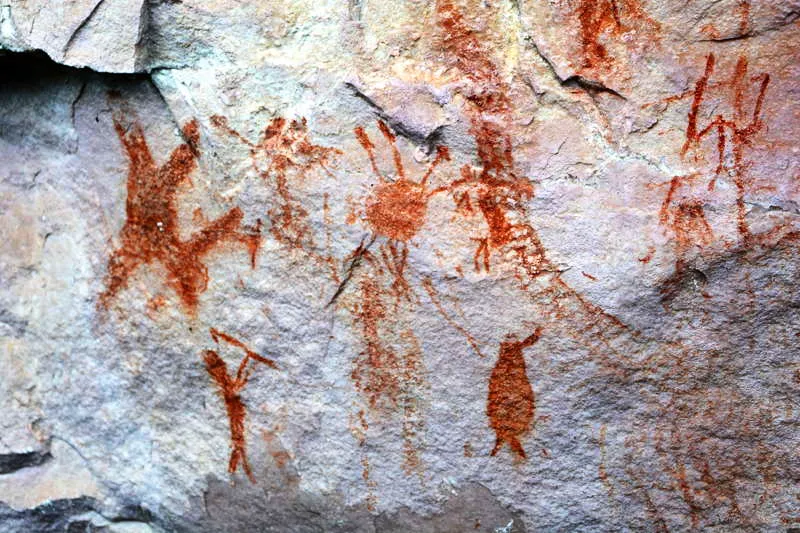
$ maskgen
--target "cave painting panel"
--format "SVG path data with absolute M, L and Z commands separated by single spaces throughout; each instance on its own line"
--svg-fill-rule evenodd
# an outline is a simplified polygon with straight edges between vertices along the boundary
M 422 177 L 410 178 L 394 131 L 384 120 L 376 121 L 379 138 L 392 154 L 392 165 L 385 165 L 376 158 L 377 144 L 363 126 L 353 129 L 377 184 L 363 200 L 363 223 L 369 233 L 344 261 L 344 277 L 331 257 L 326 258 L 338 286 L 331 303 L 349 289 L 351 298 L 346 305 L 361 341 L 349 377 L 364 403 L 353 417 L 351 430 L 364 450 L 370 427 L 399 417 L 406 475 L 422 470 L 419 449 L 425 430 L 421 405 L 426 386 L 422 345 L 409 323 L 421 302 L 415 286 L 421 285 L 438 312 L 481 357 L 480 341 L 448 313 L 430 278 L 415 273 L 409 265 L 409 247 L 425 226 L 430 197 L 451 194 L 456 215 L 481 217 L 487 233 L 476 238 L 470 264 L 476 273 L 489 275 L 508 264 L 542 323 L 582 345 L 599 374 L 627 385 L 646 374 L 665 402 L 646 397 L 660 423 L 651 435 L 636 434 L 626 441 L 624 453 L 632 456 L 627 478 L 610 473 L 606 425 L 601 430 L 602 459 L 597 473 L 613 498 L 616 482 L 641 498 L 656 524 L 664 524 L 660 503 L 645 489 L 647 470 L 635 462 L 649 452 L 657 459 L 666 492 L 687 506 L 692 527 L 699 527 L 715 507 L 742 521 L 746 515 L 733 480 L 758 475 L 767 485 L 785 459 L 748 426 L 732 429 L 733 440 L 754 443 L 741 453 L 712 434 L 737 424 L 731 398 L 747 403 L 745 392 L 729 383 L 713 391 L 700 391 L 687 382 L 674 384 L 695 355 L 676 343 L 664 342 L 665 354 L 636 360 L 624 351 L 639 348 L 617 342 L 623 336 L 647 340 L 571 288 L 548 256 L 527 210 L 535 191 L 530 180 L 516 171 L 513 138 L 508 132 L 514 113 L 511 89 L 483 43 L 451 0 L 436 0 L 437 20 L 445 56 L 469 83 L 458 88 L 466 102 L 464 109 L 477 147 L 476 165 L 465 164 L 441 186 L 431 186 L 431 178 L 451 161 L 447 147 L 439 145 Z M 104 305 L 125 287 L 137 267 L 158 261 L 168 272 L 168 281 L 189 313 L 195 313 L 209 278 L 202 257 L 227 240 L 246 245 L 254 267 L 261 232 L 242 227 L 243 212 L 235 207 L 184 241 L 180 239 L 175 202 L 178 186 L 188 181 L 197 164 L 199 133 L 195 120 L 183 127 L 184 142 L 161 168 L 155 164 L 139 125 L 126 126 L 115 118 L 115 127 L 129 160 L 127 220 L 121 234 L 122 246 L 109 260 L 109 278 L 100 302 Z M 659 222 L 671 231 L 676 250 L 676 275 L 683 276 L 692 254 L 716 240 L 701 199 L 689 193 L 700 182 L 709 193 L 728 175 L 736 186 L 737 232 L 743 243 L 751 239 L 744 206 L 748 165 L 743 154 L 764 128 L 763 107 L 770 77 L 767 73 L 748 75 L 748 61 L 740 56 L 730 79 L 714 82 L 716 57 L 709 53 L 704 70 L 693 90 L 676 98 L 692 98 L 681 157 L 702 157 L 702 149 L 713 138 L 717 159 L 713 177 L 695 173 L 671 178 L 659 214 Z M 212 125 L 247 146 L 254 171 L 275 194 L 278 206 L 268 212 L 272 238 L 293 249 L 313 248 L 309 212 L 292 193 L 292 183 L 315 168 L 332 175 L 327 165 L 342 152 L 310 143 L 305 120 L 273 119 L 254 143 L 233 129 L 223 116 L 213 116 Z M 489 454 L 495 457 L 505 446 L 520 459 L 528 458 L 522 440 L 535 426 L 536 397 L 527 373 L 524 350 L 539 342 L 541 327 L 521 340 L 509 335 L 502 343 L 488 382 L 486 414 L 496 441 Z M 241 468 L 251 481 L 256 482 L 247 459 L 245 433 L 246 407 L 241 395 L 256 365 L 277 366 L 235 338 L 212 328 L 212 337 L 246 353 L 233 376 L 217 350 L 203 351 L 206 370 L 224 399 L 230 424 L 232 450 L 228 467 L 231 474 Z M 612 61 L 598 36 L 611 37 L 624 28 L 623 15 L 634 13 L 634 1 L 584 2 L 578 13 L 589 37 L 583 35 L 584 67 L 593 68 Z M 376 504 L 368 454 L 363 451 L 361 460 L 370 510 Z M 713 91 L 728 103 L 729 117 L 708 102 Z M 760 412 L 748 414 L 756 426 L 767 427 L 773 419 Z M 640 262 L 651 261 L 653 249 Z

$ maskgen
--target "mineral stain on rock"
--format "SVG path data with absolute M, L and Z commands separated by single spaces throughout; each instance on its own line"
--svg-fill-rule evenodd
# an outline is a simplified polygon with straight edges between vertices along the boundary
M 236 206 L 183 241 L 180 236 L 179 218 L 176 206 L 179 186 L 190 181 L 190 176 L 197 166 L 199 134 L 198 124 L 194 119 L 183 127 L 182 131 L 185 142 L 173 150 L 167 162 L 159 167 L 154 160 L 140 125 L 136 122 L 126 127 L 121 116 L 114 118 L 115 129 L 129 160 L 129 171 L 127 181 L 126 221 L 120 234 L 121 246 L 109 258 L 106 288 L 100 296 L 99 305 L 105 309 L 114 297 L 128 285 L 130 279 L 140 266 L 158 262 L 167 270 L 166 283 L 175 291 L 187 313 L 196 314 L 199 294 L 207 288 L 209 278 L 203 257 L 226 240 L 244 244 L 250 252 L 253 268 L 261 237 L 258 229 L 242 231 L 243 211 Z
M 245 427 L 246 407 L 240 394 L 249 379 L 251 371 L 250 362 L 259 362 L 277 370 L 275 362 L 249 349 L 244 343 L 233 337 L 211 327 L 210 333 L 215 342 L 222 340 L 245 351 L 245 354 L 234 377 L 229 374 L 226 364 L 217 351 L 211 350 L 204 350 L 203 357 L 207 371 L 219 388 L 225 403 L 230 424 L 232 450 L 228 469 L 231 474 L 235 472 L 241 462 L 242 468 L 252 483 L 256 482 L 247 459 L 246 452 Z
M 505 442 L 521 458 L 527 458 L 519 438 L 532 428 L 535 415 L 535 395 L 527 375 L 523 350 L 535 344 L 540 339 L 541 329 L 537 328 L 532 334 L 521 340 L 511 337 L 501 343 L 498 359 L 490 377 L 487 410 L 490 426 L 496 432 L 496 444 L 490 453 L 495 456 Z

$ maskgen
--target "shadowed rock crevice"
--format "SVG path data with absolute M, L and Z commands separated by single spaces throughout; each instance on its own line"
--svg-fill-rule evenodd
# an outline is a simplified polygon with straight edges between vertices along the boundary
M 21 532 L 50 533 L 97 533 L 117 530 L 107 527 L 112 524 L 124 524 L 128 527 L 151 525 L 150 531 L 157 532 L 163 531 L 155 522 L 153 514 L 139 505 L 125 505 L 112 512 L 95 499 L 86 497 L 55 500 L 31 509 L 16 510 L 0 502 L 0 531 L 11 533 Z
M 52 459 L 52 455 L 47 451 L 31 451 L 33 452 L 0 454 L 0 474 L 5 474 L 12 473 L 21 469 L 39 466 Z

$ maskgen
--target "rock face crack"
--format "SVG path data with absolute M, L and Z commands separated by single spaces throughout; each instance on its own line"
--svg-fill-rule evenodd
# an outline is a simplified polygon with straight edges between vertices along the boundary
M 345 276 L 332 297 L 326 305 L 326 307 L 329 307 L 335 303 L 351 279 L 355 271 L 360 265 L 364 255 L 368 252 L 370 247 L 374 244 L 377 236 L 373 235 L 370 241 L 365 246 L 363 240 L 354 253 L 349 265 Z
M 579 75 L 573 75 L 560 82 L 562 86 L 580 89 L 590 94 L 590 96 L 594 96 L 599 93 L 607 93 L 620 99 L 625 100 L 627 99 L 622 94 L 598 81 L 586 78 Z
M 95 498 L 85 497 L 54 500 L 30 509 L 16 510 L 0 502 L 0 531 L 14 533 L 18 532 L 55 533 L 93 531 L 108 531 L 106 525 L 110 523 L 139 524 L 152 524 L 158 520 L 150 511 L 139 505 L 129 504 L 113 509 L 107 509 Z M 94 521 L 98 519 L 104 524 L 98 525 Z
M 98 0 L 98 1 L 89 13 L 78 25 L 72 33 L 70 37 L 65 44 L 62 50 L 62 57 L 66 58 L 67 54 L 81 32 L 94 17 L 105 0 Z
M 432 132 L 427 135 L 414 131 L 401 121 L 385 111 L 385 109 L 368 96 L 360 89 L 351 83 L 345 83 L 345 86 L 352 92 L 355 97 L 365 102 L 373 111 L 377 117 L 386 123 L 399 135 L 407 139 L 414 144 L 425 148 L 426 153 L 432 153 L 437 145 L 441 145 L 441 138 L 444 127 L 440 126 L 436 127 Z

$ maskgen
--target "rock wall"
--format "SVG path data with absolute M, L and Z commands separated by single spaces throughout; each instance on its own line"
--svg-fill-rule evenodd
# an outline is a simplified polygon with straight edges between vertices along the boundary
M 0 478 L 0 532 L 268 532 L 792 531 L 800 526 L 800 359 L 800 261 L 800 2 L 756 0 L 347 0 L 242 1 L 238 0 L 12 0 L 0 5 Z

